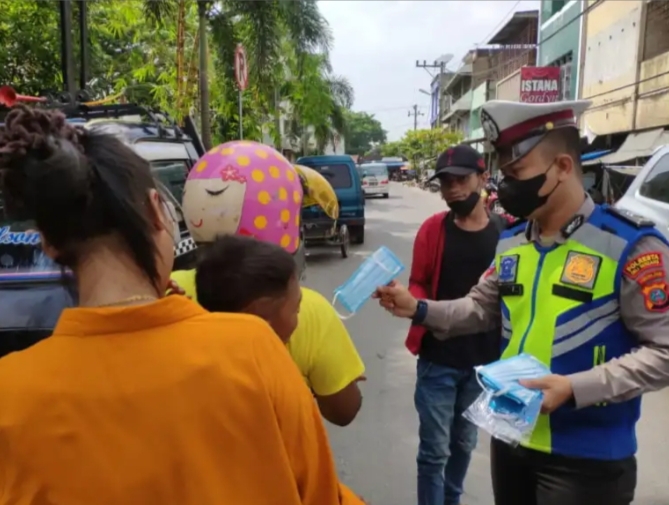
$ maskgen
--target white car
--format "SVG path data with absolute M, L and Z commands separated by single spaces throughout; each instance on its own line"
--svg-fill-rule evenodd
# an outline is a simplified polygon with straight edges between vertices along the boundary
M 614 206 L 654 221 L 659 231 L 669 238 L 669 146 L 665 146 L 658 149 L 647 163 L 639 172 L 621 199 Z
M 361 178 L 362 186 L 365 196 L 381 196 L 384 198 L 389 198 L 389 176 L 387 166 L 382 163 L 367 163 L 359 166 L 359 170 Z

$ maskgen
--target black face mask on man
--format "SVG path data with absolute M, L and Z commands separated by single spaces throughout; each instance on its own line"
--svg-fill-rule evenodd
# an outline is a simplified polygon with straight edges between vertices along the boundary
M 459 217 L 466 217 L 470 215 L 473 211 L 480 199 L 480 193 L 476 192 L 472 192 L 468 197 L 462 200 L 446 201 L 451 211 L 452 211 Z
M 501 205 L 507 213 L 517 218 L 524 219 L 531 215 L 534 211 L 546 204 L 549 198 L 559 185 L 559 180 L 553 189 L 545 195 L 540 196 L 539 192 L 547 180 L 547 174 L 555 164 L 554 160 L 545 172 L 531 178 L 522 180 L 513 178 L 508 176 L 504 177 L 498 187 L 498 198 Z

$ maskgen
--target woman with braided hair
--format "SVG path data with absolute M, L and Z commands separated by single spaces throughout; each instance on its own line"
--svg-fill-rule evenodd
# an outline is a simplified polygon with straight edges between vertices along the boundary
M 64 310 L 52 336 L 21 352 L 0 359 L 0 504 L 59 505 L 86 503 L 101 505 L 177 504 L 181 505 L 232 504 L 332 505 L 362 503 L 338 482 L 328 442 L 317 408 L 287 352 L 266 323 L 259 318 L 238 314 L 211 314 L 183 296 L 163 296 L 172 266 L 175 226 L 172 211 L 160 198 L 147 162 L 113 136 L 86 131 L 67 124 L 62 113 L 18 107 L 10 112 L 0 133 L 0 186 L 9 212 L 18 219 L 33 221 L 45 253 L 75 275 L 80 307 Z

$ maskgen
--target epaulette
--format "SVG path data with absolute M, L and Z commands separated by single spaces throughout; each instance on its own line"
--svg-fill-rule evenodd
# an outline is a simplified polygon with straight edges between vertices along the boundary
M 645 217 L 625 209 L 608 206 L 604 209 L 610 214 L 637 228 L 655 227 L 656 223 L 649 219 Z

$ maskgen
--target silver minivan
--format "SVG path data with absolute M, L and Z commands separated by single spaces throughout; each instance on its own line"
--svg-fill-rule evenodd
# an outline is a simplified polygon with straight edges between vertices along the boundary
M 669 238 L 669 146 L 663 146 L 657 150 L 635 178 L 621 199 L 616 203 L 614 207 L 624 209 L 654 221 L 661 232 Z

